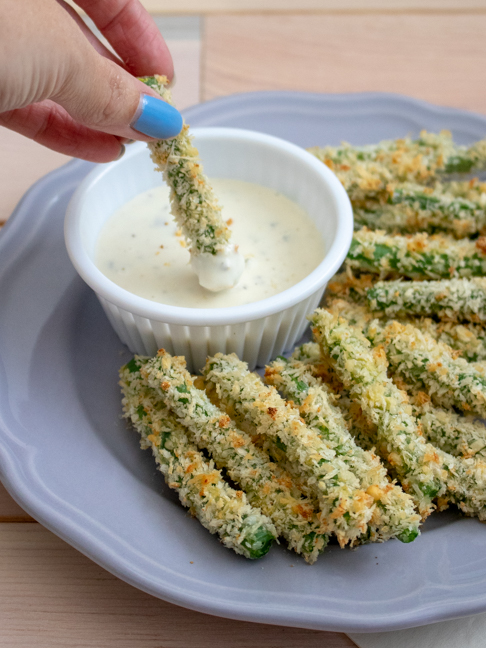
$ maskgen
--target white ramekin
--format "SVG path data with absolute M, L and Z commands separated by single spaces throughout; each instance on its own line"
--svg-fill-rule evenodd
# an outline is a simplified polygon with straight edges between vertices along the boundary
M 117 209 L 140 193 L 160 185 L 162 176 L 155 171 L 145 144 L 131 144 L 122 160 L 97 167 L 79 185 L 68 206 L 65 223 L 65 237 L 68 253 L 78 273 L 95 292 L 110 322 L 122 341 L 134 353 L 152 355 L 161 347 L 172 353 L 185 356 L 190 371 L 203 367 L 207 354 L 235 352 L 253 368 L 267 363 L 270 359 L 292 347 L 302 335 L 307 325 L 306 317 L 318 304 L 328 281 L 341 265 L 350 245 L 352 234 L 352 209 L 345 190 L 331 171 L 308 152 L 284 140 L 257 132 L 228 128 L 194 128 L 193 132 L 206 174 L 210 177 L 226 177 L 258 183 L 282 193 L 302 206 L 313 220 L 324 238 L 326 252 L 324 259 L 314 271 L 294 286 L 270 298 L 246 305 L 212 309 L 184 308 L 160 304 L 132 294 L 111 281 L 95 266 L 94 259 L 97 240 L 104 223 Z M 293 263 L 287 257 L 281 263 Z

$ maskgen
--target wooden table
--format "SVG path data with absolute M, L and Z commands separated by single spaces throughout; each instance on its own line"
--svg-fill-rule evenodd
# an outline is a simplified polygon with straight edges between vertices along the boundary
M 267 89 L 293 89 L 327 92 L 391 91 L 423 98 L 440 104 L 460 107 L 486 113 L 486 85 L 484 81 L 486 57 L 486 0 L 222 0 L 146 0 L 173 51 L 178 79 L 174 95 L 179 107 L 231 93 Z M 188 611 L 146 595 L 112 576 L 38 524 L 21 509 L 0 486 L 0 646 L 128 648 L 312 648 L 342 648 L 356 645 L 344 635 L 231 621 Z M 6 219 L 23 193 L 33 182 L 68 159 L 5 130 L 0 130 L 0 222 Z M 185 15 L 175 16 L 175 9 Z

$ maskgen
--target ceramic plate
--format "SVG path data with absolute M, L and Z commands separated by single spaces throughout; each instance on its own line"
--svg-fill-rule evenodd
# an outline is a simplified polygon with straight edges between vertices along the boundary
M 71 193 L 93 165 L 76 160 L 42 179 L 26 195 L 0 235 L 0 468 L 3 483 L 22 507 L 48 528 L 118 577 L 153 595 L 188 608 L 235 619 L 337 631 L 381 631 L 408 627 L 486 610 L 486 528 L 474 519 L 464 519 L 454 512 L 433 515 L 424 526 L 422 536 L 409 546 L 394 541 L 350 551 L 332 547 L 311 567 L 282 546 L 274 548 L 266 558 L 256 562 L 247 561 L 223 547 L 186 513 L 163 483 L 150 454 L 139 449 L 137 435 L 122 421 L 116 370 L 130 357 L 112 330 L 92 292 L 77 276 L 67 257 L 63 240 L 63 218 Z M 422 127 L 434 131 L 450 128 L 458 142 L 466 143 L 486 135 L 486 118 L 461 111 L 437 107 L 403 97 L 387 95 L 325 95 L 278 92 L 231 96 L 188 109 L 185 118 L 194 126 L 228 126 L 248 128 L 280 136 L 303 146 L 348 141 L 359 144 L 417 133 Z

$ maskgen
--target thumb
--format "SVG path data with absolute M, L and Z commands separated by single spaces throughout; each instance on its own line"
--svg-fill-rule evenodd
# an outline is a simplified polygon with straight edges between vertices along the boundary
M 56 95 L 50 98 L 59 104 L 78 122 L 93 129 L 125 138 L 147 141 L 151 139 L 165 139 L 174 137 L 181 131 L 183 124 L 182 116 L 173 106 L 163 101 L 157 93 L 112 61 L 91 50 L 88 55 L 88 60 L 74 60 L 68 68 L 65 81 Z

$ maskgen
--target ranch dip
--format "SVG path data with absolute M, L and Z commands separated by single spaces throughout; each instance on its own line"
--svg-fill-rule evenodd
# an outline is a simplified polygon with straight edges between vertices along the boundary
M 245 269 L 237 285 L 231 289 L 216 293 L 207 290 L 201 286 L 190 264 L 190 255 L 183 238 L 170 213 L 168 186 L 157 187 L 137 196 L 112 215 L 103 227 L 97 245 L 95 260 L 97 267 L 112 281 L 133 294 L 168 305 L 195 308 L 219 308 L 246 304 L 267 298 L 285 290 L 305 278 L 324 259 L 325 247 L 321 235 L 310 218 L 301 207 L 286 197 L 266 187 L 238 180 L 224 179 L 211 179 L 211 184 L 223 208 L 223 216 L 232 229 L 232 242 L 237 245 L 245 260 Z

